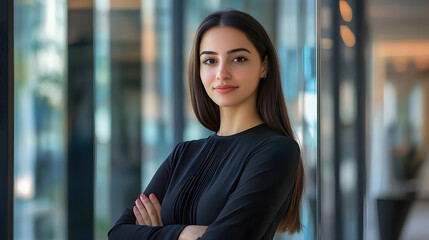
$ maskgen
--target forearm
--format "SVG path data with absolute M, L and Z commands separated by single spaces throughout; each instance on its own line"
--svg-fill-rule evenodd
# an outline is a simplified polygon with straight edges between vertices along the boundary
M 142 225 L 125 224 L 121 224 L 114 227 L 109 233 L 109 240 L 121 240 L 125 239 L 134 240 L 146 240 L 167 239 L 178 239 L 181 232 L 187 226 L 183 225 L 170 225 L 154 227 Z
M 188 225 L 183 229 L 178 238 L 178 240 L 194 240 L 202 236 L 207 228 L 207 226 L 197 225 Z
M 132 210 L 127 208 L 122 215 L 113 228 L 108 232 L 109 240 L 120 240 L 124 239 L 137 240 L 144 240 L 167 239 L 177 239 L 182 231 L 186 226 L 186 225 L 177 224 L 161 226 L 157 226 L 137 225 L 135 223 L 136 219 Z

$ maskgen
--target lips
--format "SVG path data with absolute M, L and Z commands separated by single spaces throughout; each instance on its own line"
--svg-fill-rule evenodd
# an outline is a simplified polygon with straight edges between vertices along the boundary
M 223 94 L 231 92 L 238 88 L 238 87 L 230 85 L 219 85 L 214 88 L 216 92 Z

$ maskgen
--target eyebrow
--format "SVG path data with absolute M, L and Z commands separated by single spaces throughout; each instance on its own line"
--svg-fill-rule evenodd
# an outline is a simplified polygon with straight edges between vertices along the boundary
M 235 53 L 237 52 L 244 51 L 250 53 L 251 53 L 248 49 L 244 48 L 237 48 L 235 49 L 234 49 L 227 51 L 227 54 Z M 203 54 L 207 54 L 216 55 L 219 53 L 212 51 L 202 51 L 200 55 L 201 57 Z

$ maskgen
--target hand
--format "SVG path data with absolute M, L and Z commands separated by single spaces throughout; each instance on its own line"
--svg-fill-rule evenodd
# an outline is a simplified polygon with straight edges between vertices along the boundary
M 133 211 L 136 218 L 136 225 L 158 226 L 162 226 L 161 211 L 161 205 L 156 197 L 152 192 L 149 196 L 149 198 L 145 195 L 144 194 L 140 194 L 139 198 L 135 201 L 136 205 L 136 206 L 133 207 Z
M 179 236 L 178 240 L 194 240 L 202 236 L 205 232 L 207 228 L 207 226 L 197 225 L 189 225 L 184 228 Z

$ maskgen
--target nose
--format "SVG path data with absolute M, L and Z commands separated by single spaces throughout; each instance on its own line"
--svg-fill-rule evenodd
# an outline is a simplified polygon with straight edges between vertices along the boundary
M 231 78 L 231 76 L 228 64 L 227 65 L 224 61 L 223 63 L 221 62 L 218 66 L 218 70 L 216 75 L 216 79 L 221 80 L 226 80 Z

